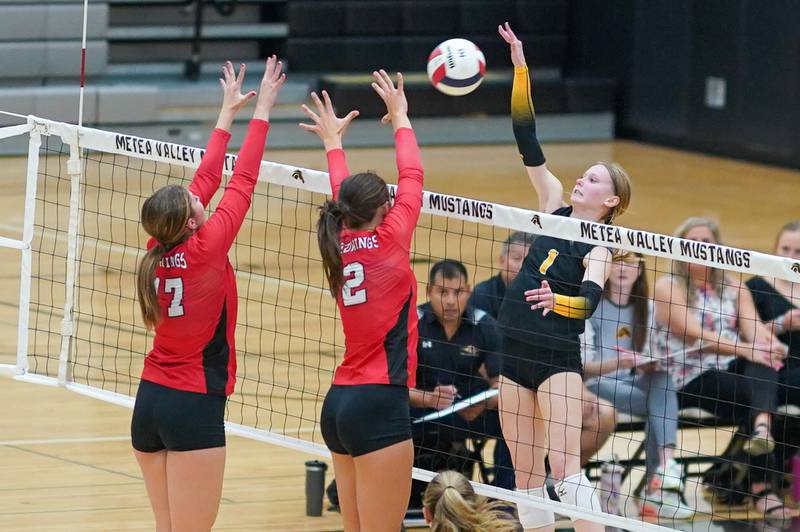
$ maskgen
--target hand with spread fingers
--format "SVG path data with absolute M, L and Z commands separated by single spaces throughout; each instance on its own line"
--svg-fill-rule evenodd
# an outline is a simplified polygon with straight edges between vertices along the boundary
M 311 98 L 314 103 L 316 108 L 316 112 L 312 111 L 305 103 L 301 107 L 314 124 L 299 123 L 299 127 L 307 131 L 317 134 L 323 142 L 326 152 L 335 149 L 342 148 L 342 139 L 347 128 L 352 121 L 359 115 L 359 111 L 353 110 L 341 118 L 337 117 L 335 111 L 332 101 L 327 91 L 323 90 L 321 100 L 315 91 L 311 93 Z
M 273 55 L 267 59 L 266 64 L 265 72 L 262 78 L 255 111 L 253 118 L 269 121 L 269 113 L 276 102 L 277 98 L 286 78 L 285 74 L 282 71 L 282 62 L 278 60 L 276 56 Z
M 251 99 L 257 95 L 256 91 L 250 91 L 244 94 L 241 91 L 246 71 L 246 64 L 242 63 L 239 70 L 238 75 L 234 70 L 232 63 L 228 61 L 221 67 L 223 77 L 219 79 L 223 92 L 223 100 L 216 127 L 230 132 L 233 120 L 237 112 Z
M 550 287 L 548 281 L 542 280 L 540 288 L 525 291 L 524 295 L 527 302 L 534 303 L 531 307 L 531 310 L 543 309 L 542 316 L 546 316 L 554 307 L 555 303 L 555 296 Z
M 385 124 L 391 122 L 394 130 L 405 127 L 410 128 L 411 126 L 408 116 L 408 105 L 404 90 L 404 83 L 402 74 L 398 72 L 396 86 L 385 70 L 373 71 L 373 76 L 375 80 L 371 85 L 380 98 L 384 101 L 388 112 L 382 117 L 381 122 Z

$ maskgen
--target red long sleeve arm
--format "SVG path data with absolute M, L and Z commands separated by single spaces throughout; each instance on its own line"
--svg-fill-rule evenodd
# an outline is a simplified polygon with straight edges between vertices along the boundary
M 252 194 L 258 179 L 261 159 L 264 149 L 269 126 L 268 122 L 254 119 L 250 121 L 248 131 L 234 167 L 233 175 L 216 210 L 201 228 L 198 233 L 199 244 L 209 253 L 218 253 L 225 257 L 235 238 L 251 203 Z
M 200 164 L 196 171 L 192 181 L 188 188 L 193 193 L 199 197 L 202 204 L 207 207 L 220 185 L 221 181 L 227 145 L 231 137 L 230 133 L 222 129 L 217 128 L 212 133 Z
M 396 160 L 399 174 L 398 183 L 394 204 L 381 225 L 398 241 L 408 248 L 421 210 L 424 173 L 420 156 L 420 152 L 414 132 L 409 128 L 400 128 L 395 132 Z
M 327 156 L 330 182 L 332 194 L 334 200 L 338 199 L 338 194 L 343 180 L 350 175 L 346 160 L 344 149 L 338 148 L 327 152 Z

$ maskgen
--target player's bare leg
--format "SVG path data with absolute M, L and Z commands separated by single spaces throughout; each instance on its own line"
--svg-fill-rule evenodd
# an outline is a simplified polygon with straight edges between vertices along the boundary
M 411 474 L 413 462 L 413 443 L 410 439 L 379 450 L 354 458 L 356 473 L 356 490 L 360 525 L 365 532 L 396 532 L 400 529 L 408 504 L 411 488 Z

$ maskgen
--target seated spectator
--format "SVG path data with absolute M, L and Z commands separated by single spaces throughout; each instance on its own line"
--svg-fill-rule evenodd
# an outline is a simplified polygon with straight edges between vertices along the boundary
M 780 388 L 778 400 L 778 404 L 791 404 L 800 406 L 800 283 L 795 283 L 782 279 L 777 279 L 755 276 L 746 283 L 752 295 L 758 315 L 768 328 L 774 332 L 782 343 L 788 346 L 788 358 L 779 373 Z M 779 232 L 774 252 L 776 255 L 800 261 L 800 219 L 785 225 Z
M 500 361 L 498 356 L 499 340 L 495 320 L 485 312 L 467 304 L 470 291 L 466 268 L 458 261 L 444 260 L 435 264 L 430 271 L 427 293 L 429 302 L 419 306 L 419 330 L 417 388 L 410 390 L 412 420 L 448 407 L 456 401 L 496 387 Z M 433 421 L 412 424 L 415 443 L 415 459 L 440 452 L 457 455 L 467 438 L 496 438 L 494 484 L 504 488 L 513 489 L 513 469 L 507 447 L 503 443 L 495 397 Z M 421 494 L 421 483 L 415 483 L 412 493 L 412 502 L 415 489 Z
M 750 291 L 736 279 L 722 270 L 698 264 L 674 261 L 671 275 L 660 277 L 655 286 L 655 347 L 660 357 L 669 358 L 668 367 L 677 390 L 680 408 L 698 407 L 722 417 L 735 419 L 749 436 L 743 447 L 744 452 L 753 457 L 772 453 L 775 444 L 771 430 L 772 418 L 777 402 L 778 372 L 784 365 L 786 347 L 758 320 Z M 708 244 L 720 244 L 720 234 L 716 222 L 702 218 L 689 218 L 676 231 L 676 236 Z M 756 490 L 753 485 L 754 506 L 760 512 L 785 516 L 788 511 L 779 497 L 768 490 Z
M 648 339 L 650 331 L 651 307 L 644 258 L 640 253 L 624 253 L 614 257 L 611 274 L 605 286 L 602 299 L 594 314 L 587 322 L 584 340 L 584 374 L 587 388 L 599 396 L 612 402 L 617 410 L 646 419 L 646 488 L 641 507 L 641 515 L 674 519 L 689 519 L 696 511 L 682 502 L 683 480 L 682 470 L 674 459 L 678 426 L 678 400 L 668 372 L 657 360 L 649 357 Z
M 513 233 L 502 243 L 501 252 L 497 258 L 498 274 L 476 285 L 470 297 L 469 303 L 473 306 L 489 313 L 496 320 L 505 295 L 506 288 L 515 278 L 527 254 L 534 235 L 519 231 Z
M 532 234 L 518 231 L 511 234 L 503 243 L 500 254 L 497 258 L 498 274 L 478 284 L 474 288 L 469 303 L 474 307 L 485 311 L 496 319 L 505 294 L 506 288 L 516 277 L 534 238 Z M 616 426 L 616 411 L 608 401 L 600 398 L 585 388 L 582 401 L 583 408 L 581 439 L 581 464 L 585 465 L 604 444 Z
M 800 406 L 800 283 L 793 283 L 788 280 L 755 276 L 746 282 L 752 296 L 759 317 L 788 349 L 788 355 L 784 365 L 779 371 L 778 404 Z M 780 493 L 783 482 L 780 473 L 789 470 L 789 460 L 795 454 L 800 443 L 800 433 L 798 420 L 794 417 L 786 417 L 781 420 L 784 426 L 773 431 L 779 444 L 771 461 L 766 464 L 767 469 L 774 469 L 778 474 L 753 486 L 753 491 L 763 491 L 771 484 L 777 482 L 775 491 Z M 800 219 L 784 225 L 778 234 L 774 251 L 776 255 L 800 261 Z
M 423 501 L 423 514 L 432 531 L 439 532 L 514 532 L 518 529 L 518 523 L 512 519 L 501 502 L 491 502 L 485 498 L 476 494 L 467 478 L 459 472 L 449 470 L 440 472 L 433 478 L 424 492 Z

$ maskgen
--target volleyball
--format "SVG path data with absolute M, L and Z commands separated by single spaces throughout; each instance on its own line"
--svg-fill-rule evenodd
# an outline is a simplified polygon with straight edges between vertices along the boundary
M 447 40 L 436 46 L 428 58 L 427 69 L 428 76 L 433 86 L 442 93 L 452 96 L 458 96 L 465 95 L 475 90 L 480 84 L 485 74 L 486 62 L 483 53 L 474 43 L 465 39 L 455 38 Z

